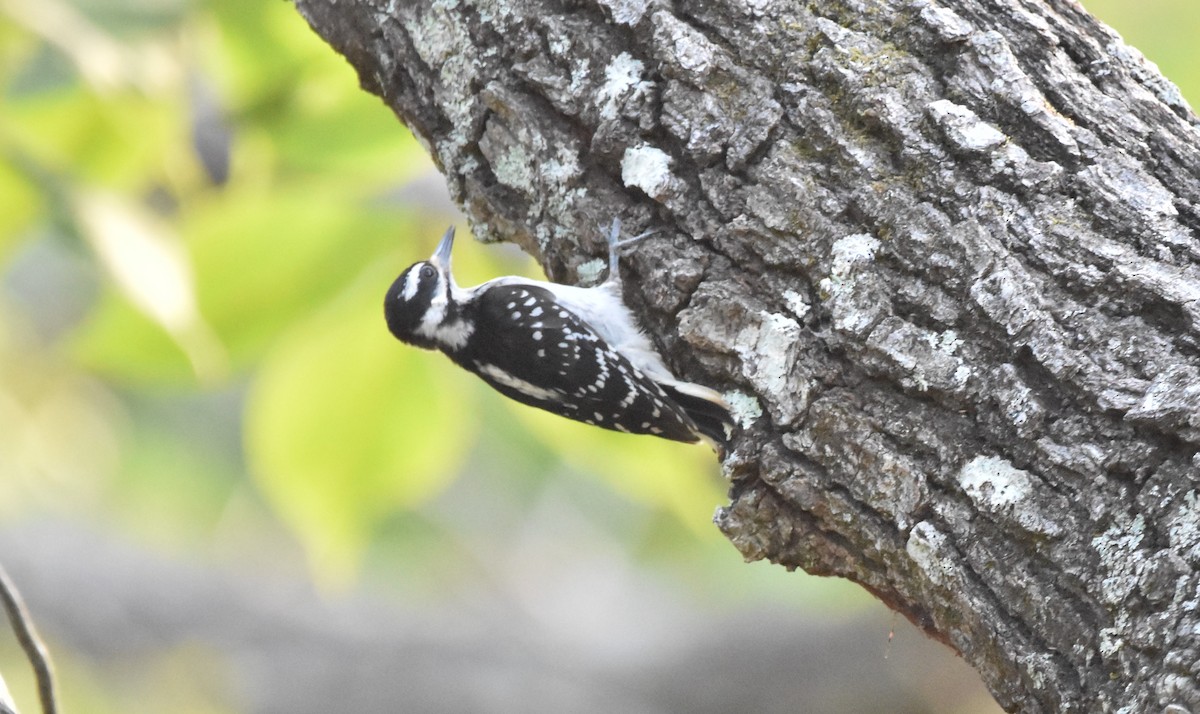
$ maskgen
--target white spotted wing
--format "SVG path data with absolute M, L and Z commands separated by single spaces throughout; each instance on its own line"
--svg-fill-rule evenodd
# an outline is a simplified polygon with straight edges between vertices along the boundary
M 632 365 L 624 356 L 610 350 L 594 330 L 575 314 L 558 304 L 549 291 L 534 285 L 494 285 L 477 297 L 475 331 L 468 348 L 450 356 L 479 375 L 490 385 L 512 399 L 580 421 L 615 430 L 656 435 L 685 442 L 697 441 L 695 424 L 659 384 Z

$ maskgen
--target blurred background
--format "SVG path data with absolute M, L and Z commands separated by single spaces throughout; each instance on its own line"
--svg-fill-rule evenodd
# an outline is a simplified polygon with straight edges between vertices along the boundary
M 20 585 L 54 654 L 66 712 L 859 712 L 998 712 L 972 670 L 851 584 L 742 561 L 710 522 L 725 488 L 709 450 L 586 428 L 508 402 L 438 355 L 402 347 L 386 332 L 381 311 L 382 294 L 401 269 L 427 254 L 456 213 L 425 153 L 378 99 L 361 92 L 351 68 L 313 34 L 289 3 L 236 0 L 0 0 L 0 559 Z M 1087 0 L 1087 7 L 1120 30 L 1195 101 L 1200 94 L 1194 39 L 1200 35 L 1200 6 L 1190 0 Z M 464 285 L 504 273 L 540 274 L 533 262 L 511 248 L 462 242 L 454 259 Z M 28 666 L 5 625 L 0 628 L 0 670 L 26 714 L 38 711 Z

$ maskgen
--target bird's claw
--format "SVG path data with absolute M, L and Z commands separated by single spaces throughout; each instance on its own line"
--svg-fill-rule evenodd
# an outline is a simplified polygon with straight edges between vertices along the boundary
M 621 250 L 644 239 L 661 232 L 661 229 L 651 229 L 635 236 L 621 239 L 621 222 L 619 218 L 614 218 L 608 230 L 607 237 L 609 249 L 609 266 L 610 276 L 617 276 L 617 266 Z

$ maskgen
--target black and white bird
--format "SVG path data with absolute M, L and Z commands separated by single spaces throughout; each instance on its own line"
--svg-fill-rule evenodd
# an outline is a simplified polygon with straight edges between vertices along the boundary
M 448 229 L 431 258 L 408 267 L 391 285 L 384 303 L 387 327 L 397 339 L 424 349 L 437 349 L 505 395 L 517 401 L 582 422 L 629 433 L 650 434 L 687 443 L 706 441 L 723 457 L 735 427 L 728 406 L 715 390 L 675 379 L 623 303 L 618 266 L 620 249 L 650 234 L 620 240 L 620 221 L 614 221 L 609 236 L 609 275 L 601 285 L 587 288 L 510 276 L 497 278 L 467 289 L 457 286 L 450 269 L 454 227 Z

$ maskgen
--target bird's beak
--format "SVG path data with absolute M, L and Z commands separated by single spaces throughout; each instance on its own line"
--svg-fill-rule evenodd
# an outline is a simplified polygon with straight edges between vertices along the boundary
M 437 247 L 429 262 L 443 272 L 450 272 L 451 253 L 455 232 L 455 228 L 452 224 L 447 230 Z

